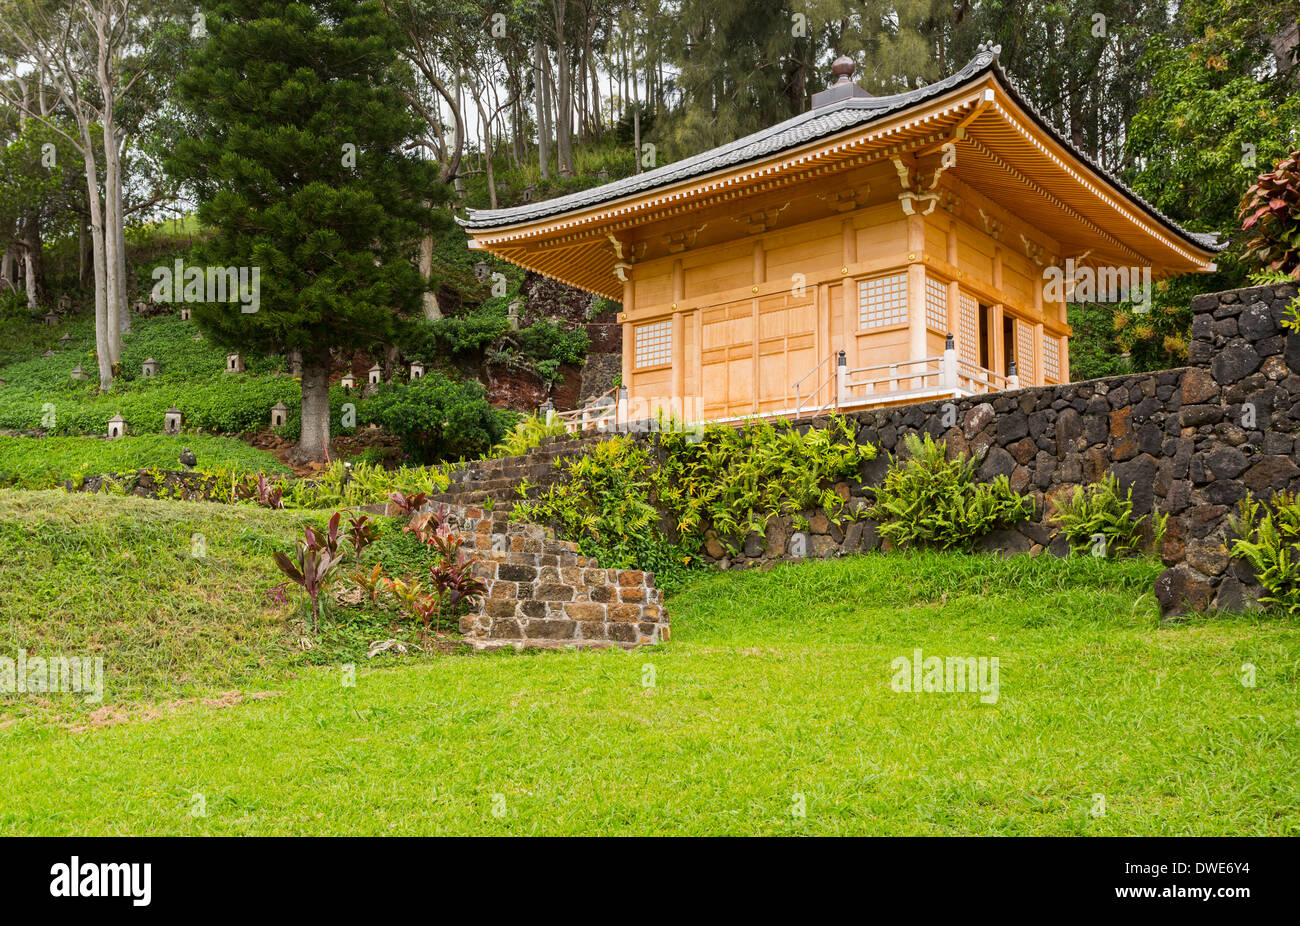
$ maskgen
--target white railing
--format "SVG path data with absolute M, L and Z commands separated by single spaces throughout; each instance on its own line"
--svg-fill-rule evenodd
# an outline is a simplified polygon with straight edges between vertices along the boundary
M 824 359 L 793 385 L 795 403 L 794 408 L 795 417 L 799 416 L 806 402 L 815 400 L 837 377 L 836 357 L 832 355 Z M 808 396 L 801 396 L 801 390 L 804 384 L 810 379 L 821 375 L 825 369 L 824 377 L 819 380 L 814 379 L 815 384 Z M 825 406 L 814 406 L 820 408 Z
M 943 353 L 938 356 L 849 368 L 844 350 L 822 361 L 792 387 L 795 402 L 793 410 L 795 417 L 834 408 L 877 404 L 930 396 L 960 396 L 1020 388 L 1013 364 L 1011 375 L 1003 375 L 960 359 L 950 340 Z M 834 382 L 833 396 L 830 401 L 814 402 L 809 400 L 821 395 L 823 388 Z M 810 378 L 819 383 L 808 398 L 802 395 L 801 388 Z M 828 363 L 832 364 L 832 373 L 820 380 L 820 375 Z
M 563 424 L 566 432 L 571 434 L 593 429 L 600 431 L 615 430 L 620 422 L 626 420 L 626 393 L 616 386 L 596 397 L 580 408 L 567 411 L 556 411 L 550 399 L 539 410 L 539 414 L 543 415 L 548 426 L 558 422 Z M 600 404 L 606 399 L 611 400 L 605 404 Z
M 1018 388 L 1018 376 L 1014 374 L 1006 376 L 965 360 L 960 360 L 958 366 L 958 382 L 961 387 L 972 393 L 999 391 Z

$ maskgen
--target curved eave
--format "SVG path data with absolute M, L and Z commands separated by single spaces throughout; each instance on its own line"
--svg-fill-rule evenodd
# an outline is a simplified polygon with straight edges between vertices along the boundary
M 893 98 L 876 98 L 876 104 L 887 109 L 901 96 L 914 102 L 824 137 L 761 157 L 669 183 L 618 195 L 628 179 L 560 198 L 583 197 L 584 206 L 502 225 L 500 220 L 526 208 L 471 212 L 471 219 L 457 219 L 472 237 L 469 245 L 579 288 L 618 300 L 622 296 L 613 241 L 634 228 L 746 195 L 932 145 L 960 123 L 968 123 L 965 153 L 991 180 L 986 184 L 1016 202 L 1030 195 L 1040 211 L 1054 207 L 1102 243 L 1097 250 L 1114 261 L 1151 263 L 1165 274 L 1211 270 L 1218 248 L 1200 241 L 1092 163 L 1037 114 L 991 58 L 982 67 L 965 69 L 947 80 L 948 90 L 936 85 Z M 848 114 L 867 105 L 851 99 L 825 109 Z M 808 121 L 822 111 L 811 111 L 769 131 Z M 762 132 L 716 151 L 723 151 L 765 137 Z M 674 164 L 640 177 L 643 185 Z M 533 206 L 559 205 L 560 199 Z M 603 199 L 602 189 L 615 195 Z

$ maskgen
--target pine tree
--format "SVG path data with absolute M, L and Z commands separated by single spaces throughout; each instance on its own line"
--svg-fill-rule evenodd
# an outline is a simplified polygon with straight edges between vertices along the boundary
M 436 223 L 434 205 L 446 199 L 435 165 L 407 152 L 420 129 L 399 92 L 397 62 L 403 36 L 377 0 L 211 0 L 205 6 L 207 39 L 179 80 L 179 98 L 191 120 L 191 136 L 179 141 L 167 169 L 195 192 L 202 224 L 213 232 L 199 254 L 208 267 L 240 267 L 261 274 L 256 312 L 245 311 L 255 300 L 195 304 L 193 317 L 211 341 L 236 351 L 274 353 L 299 352 L 302 364 L 302 430 L 294 458 L 304 461 L 323 459 L 330 439 L 329 384 L 332 353 L 377 347 L 390 338 L 399 314 L 419 312 L 427 282 L 416 267 L 419 237 Z

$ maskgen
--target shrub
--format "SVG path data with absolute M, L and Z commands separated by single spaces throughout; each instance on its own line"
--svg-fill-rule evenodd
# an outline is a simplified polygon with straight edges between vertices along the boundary
M 580 328 L 570 329 L 549 320 L 544 319 L 520 331 L 518 335 L 521 353 L 537 361 L 554 360 L 559 364 L 577 364 L 583 361 L 590 344 L 586 331 Z
M 484 387 L 480 383 L 452 380 L 436 373 L 430 373 L 410 384 L 388 385 L 358 410 L 363 423 L 377 423 L 400 439 L 407 454 L 418 462 L 429 463 L 442 460 L 466 459 L 480 456 L 503 437 L 512 421 L 511 413 L 495 409 L 488 403 Z
M 1253 231 L 1255 236 L 1246 243 L 1246 254 L 1268 270 L 1282 272 L 1300 280 L 1300 150 L 1296 150 L 1279 162 L 1273 171 L 1260 174 L 1256 183 L 1249 188 L 1239 207 L 1243 230 Z
M 773 515 L 790 515 L 800 527 L 804 510 L 821 509 L 838 523 L 847 503 L 828 483 L 857 478 L 861 464 L 876 457 L 875 447 L 858 443 L 851 422 L 837 415 L 826 428 L 810 428 L 803 433 L 786 421 L 749 423 L 740 427 L 713 425 L 696 434 L 673 430 L 661 436 L 663 462 L 653 478 L 658 501 L 672 516 L 681 535 L 698 543 L 704 530 L 711 526 L 721 541 L 736 553 L 750 532 L 762 533 Z
M 1121 497 L 1117 476 L 1108 472 L 1100 482 L 1085 487 L 1077 486 L 1070 499 L 1056 499 L 1051 519 L 1061 527 L 1060 533 L 1067 538 L 1073 551 L 1080 554 L 1095 551 L 1098 537 L 1104 541 L 1104 556 L 1114 556 L 1137 553 L 1142 549 L 1148 516 L 1133 517 L 1132 488 Z M 1151 548 L 1157 551 L 1163 538 L 1167 516 L 1152 515 L 1150 520 L 1152 536 Z
M 486 456 L 492 458 L 524 455 L 539 445 L 545 438 L 560 435 L 566 431 L 562 422 L 547 425 L 544 417 L 536 415 L 526 415 L 520 417 L 502 441 L 490 449 Z
M 851 424 L 837 417 L 828 428 L 800 432 L 787 422 L 761 422 L 739 427 L 711 425 L 696 433 L 666 432 L 660 435 L 657 453 L 633 438 L 621 436 L 596 444 L 586 455 L 559 461 L 562 479 L 537 498 L 517 504 L 511 517 L 553 524 L 562 537 L 578 542 L 583 552 L 607 567 L 638 568 L 655 573 L 660 586 L 669 589 L 682 578 L 682 570 L 696 562 L 707 531 L 713 527 L 721 541 L 736 553 L 750 532 L 762 532 L 771 516 L 784 513 L 799 521 L 804 510 L 822 508 L 836 521 L 848 516 L 844 499 L 825 483 L 856 478 L 861 462 L 874 458 L 875 448 L 857 443 Z
M 511 518 L 553 524 L 561 536 L 578 542 L 583 554 L 596 557 L 605 568 L 640 568 L 661 574 L 685 565 L 686 555 L 667 540 L 659 526 L 660 515 L 651 498 L 651 457 L 646 447 L 630 437 L 620 436 L 595 444 L 587 454 L 559 461 L 563 479 L 537 499 L 516 504 Z
M 976 458 L 963 453 L 947 459 L 945 442 L 934 442 L 928 434 L 922 439 L 913 433 L 905 438 L 906 462 L 894 457 L 882 487 L 878 488 L 871 516 L 881 522 L 879 533 L 897 547 L 917 546 L 944 549 L 968 549 L 981 537 L 993 530 L 1027 519 L 1033 512 L 1033 500 L 1012 491 L 1006 476 L 1000 475 L 991 483 L 976 483 L 975 478 Z
M 1265 505 L 1250 497 L 1240 500 L 1237 515 L 1230 519 L 1230 528 L 1237 537 L 1231 541 L 1230 550 L 1232 556 L 1245 562 L 1250 566 L 1267 594 L 1260 597 L 1261 602 L 1274 606 L 1291 617 L 1300 613 L 1300 501 L 1294 493 L 1278 493 Z

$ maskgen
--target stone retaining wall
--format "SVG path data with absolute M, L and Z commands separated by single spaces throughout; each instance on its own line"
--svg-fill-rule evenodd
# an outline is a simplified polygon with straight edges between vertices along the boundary
M 950 450 L 979 454 L 981 480 L 1006 474 L 1014 490 L 1034 495 L 1034 519 L 983 538 L 981 548 L 1014 553 L 1069 552 L 1049 520 L 1054 500 L 1113 471 L 1123 489 L 1132 489 L 1136 514 L 1162 513 L 1170 516 L 1162 554 L 1167 569 L 1155 586 L 1163 614 L 1212 609 L 1238 610 L 1252 606 L 1259 590 L 1247 568 L 1229 557 L 1228 521 L 1237 502 L 1248 494 L 1263 499 L 1278 491 L 1300 492 L 1300 335 L 1286 331 L 1280 323 L 1298 288 L 1291 283 L 1195 297 L 1188 367 L 849 414 L 859 439 L 878 447 L 878 458 L 863 466 L 860 484 L 846 482 L 834 487 L 853 509 L 864 507 L 909 433 L 925 433 L 946 441 Z M 772 561 L 833 556 L 880 548 L 875 523 L 856 519 L 838 527 L 821 510 L 802 513 L 809 526 L 796 531 L 790 517 L 773 517 L 764 534 L 745 537 L 739 552 L 731 552 L 714 536 L 706 536 L 706 559 L 723 568 L 743 568 Z M 532 496 L 560 478 L 556 463 L 566 456 L 584 453 L 599 435 L 551 440 L 525 456 L 471 463 L 457 470 L 450 491 L 432 500 L 462 505 L 488 503 L 502 519 L 523 479 L 529 480 Z M 825 419 L 808 419 L 797 426 L 825 425 Z

